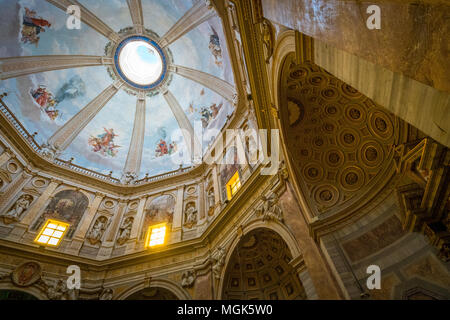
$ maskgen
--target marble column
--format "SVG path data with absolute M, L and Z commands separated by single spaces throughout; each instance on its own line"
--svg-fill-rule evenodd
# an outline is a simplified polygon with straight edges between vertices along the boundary
M 144 21 L 142 5 L 141 0 L 127 0 L 128 8 L 129 6 L 130 13 L 136 33 L 138 34 L 142 34 L 144 29 Z
M 181 76 L 196 82 L 210 89 L 218 94 L 233 104 L 237 103 L 236 102 L 236 91 L 233 85 L 219 78 L 207 73 L 190 68 L 182 66 L 176 65 L 169 66 L 169 70 Z
M 51 148 L 60 152 L 66 149 L 70 144 L 107 103 L 117 92 L 123 83 L 122 81 L 117 81 L 108 87 L 87 105 L 55 132 L 48 140 L 48 144 Z
M 52 179 L 44 191 L 34 203 L 30 207 L 24 214 L 21 221 L 17 223 L 13 231 L 11 232 L 10 237 L 12 239 L 18 239 L 22 238 L 23 234 L 27 231 L 34 221 L 41 210 L 46 204 L 49 199 L 53 194 L 59 185 L 62 184 L 62 181 Z
M 125 174 L 131 174 L 135 177 L 139 176 L 140 170 L 143 150 L 145 130 L 145 125 L 146 105 L 145 94 L 139 94 L 137 101 L 136 107 L 134 124 L 130 146 L 125 165 L 123 172 Z
M 120 38 L 119 34 L 117 33 L 105 23 L 76 0 L 46 0 L 46 1 L 60 9 L 66 12 L 68 7 L 72 5 L 77 5 L 80 9 L 80 20 L 84 23 L 104 36 L 108 39 L 114 42 L 119 42 Z
M 99 56 L 77 55 L 44 55 L 40 56 L 28 56 L 4 58 L 0 58 L 0 79 L 3 80 L 38 73 L 56 70 L 85 67 L 107 65 L 112 64 L 112 59 Z
M 317 293 L 318 299 L 325 299 L 336 300 L 343 299 L 343 294 L 340 289 L 338 284 L 318 245 L 310 235 L 309 227 L 303 216 L 290 184 L 286 183 L 287 189 L 285 193 L 280 197 L 280 201 L 283 212 L 285 223 L 290 229 L 302 251 L 303 259 Z
M 188 151 L 192 158 L 197 159 L 201 158 L 201 144 L 198 138 L 195 133 L 191 123 L 182 109 L 177 100 L 171 92 L 171 91 L 166 88 L 163 92 L 163 96 L 171 109 L 178 123 L 180 128 L 183 129 L 183 134 L 184 138 Z
M 186 12 L 166 33 L 160 40 L 159 43 L 161 47 L 165 47 L 169 45 L 178 39 L 204 22 L 216 15 L 216 12 L 209 1 L 202 0 L 196 2 L 193 7 Z

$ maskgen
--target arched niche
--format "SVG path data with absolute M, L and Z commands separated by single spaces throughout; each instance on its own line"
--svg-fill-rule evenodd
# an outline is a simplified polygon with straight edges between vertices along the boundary
M 166 279 L 160 279 L 156 278 L 152 279 L 149 285 L 145 283 L 141 283 L 130 288 L 126 290 L 118 296 L 113 299 L 115 300 L 190 300 L 191 298 L 187 291 L 182 288 L 176 283 L 170 280 Z
M 147 230 L 149 226 L 161 223 L 166 223 L 170 224 L 173 222 L 173 218 L 175 207 L 176 202 L 175 197 L 169 194 L 165 194 L 156 197 L 146 205 L 144 219 L 142 224 L 141 235 L 141 239 L 143 239 Z
M 47 219 L 54 219 L 66 222 L 70 224 L 70 228 L 67 235 L 68 239 L 72 237 L 89 205 L 89 198 L 82 192 L 68 189 L 60 191 L 53 196 L 43 212 L 33 225 L 32 230 L 38 230 Z
M 31 294 L 27 292 L 19 290 L 1 289 L 0 290 L 0 301 L 11 300 L 39 300 L 38 298 Z
M 26 287 L 19 287 L 15 285 L 10 281 L 3 281 L 0 285 L 0 292 L 16 292 L 14 295 L 9 297 L 3 296 L 0 300 L 21 300 L 20 297 L 22 296 L 29 300 L 49 300 L 45 289 L 43 286 L 36 284 Z
M 300 280 L 296 271 L 290 263 L 293 259 L 293 255 L 288 245 L 278 233 L 268 228 L 260 227 L 245 234 L 234 247 L 228 258 L 221 288 L 221 299 L 228 300 L 294 300 L 307 298 L 306 292 Z

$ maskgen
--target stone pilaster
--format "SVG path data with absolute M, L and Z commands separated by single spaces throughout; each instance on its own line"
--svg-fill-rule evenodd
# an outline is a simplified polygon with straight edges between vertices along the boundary
M 123 172 L 125 174 L 131 174 L 136 177 L 139 175 L 141 165 L 143 148 L 145 131 L 145 125 L 146 105 L 145 96 L 144 94 L 140 94 L 137 100 L 135 116 L 133 131 L 132 135 L 131 142 L 125 166 Z
M 38 73 L 56 70 L 85 67 L 112 64 L 112 60 L 111 59 L 98 56 L 76 55 L 46 55 L 42 56 L 28 56 L 4 58 L 0 58 L 0 79 L 3 80 Z
M 101 260 L 106 259 L 110 257 L 115 244 L 115 238 L 127 206 L 127 202 L 121 200 L 118 205 L 118 209 L 116 213 L 112 219 L 113 219 L 112 223 L 109 229 L 105 238 L 105 242 L 103 242 L 98 253 L 97 258 Z
M 207 73 L 187 67 L 176 65 L 169 66 L 169 70 L 181 76 L 196 82 L 210 89 L 218 94 L 227 100 L 234 105 L 236 102 L 236 91 L 233 85 L 219 78 Z
M 182 231 L 183 218 L 184 210 L 183 205 L 184 207 L 184 186 L 180 186 L 177 190 L 176 204 L 175 206 L 171 234 L 171 238 L 173 242 L 181 241 Z
M 66 149 L 70 144 L 107 103 L 117 92 L 123 83 L 122 81 L 117 81 L 102 92 L 94 99 L 61 127 L 49 138 L 48 145 L 54 150 L 60 152 Z
M 198 209 L 199 219 L 198 223 L 201 224 L 203 223 L 206 217 L 206 208 L 207 194 L 205 191 L 205 182 L 206 181 L 202 180 L 199 185 L 199 200 Z
M 137 241 L 139 240 L 139 233 L 143 222 L 145 211 L 145 206 L 147 199 L 146 195 L 145 197 L 141 197 L 139 203 L 138 208 L 132 228 L 131 232 L 130 239 L 133 239 Z
M 136 245 L 139 240 L 140 232 L 144 217 L 145 211 L 145 205 L 147 200 L 147 196 L 144 196 L 139 199 L 138 209 L 134 217 L 134 220 L 130 234 L 130 238 L 128 242 L 126 250 L 126 254 L 130 253 L 135 250 Z
M 163 90 L 163 95 L 165 99 L 172 111 L 181 129 L 183 129 L 183 134 L 184 138 L 188 151 L 192 158 L 197 159 L 201 158 L 201 145 L 198 138 L 195 134 L 194 130 L 191 123 L 182 109 L 177 100 L 171 92 L 167 89 Z
M 216 12 L 210 3 L 210 1 L 203 1 L 197 1 L 192 8 L 187 11 L 170 29 L 161 39 L 159 43 L 161 47 L 165 47 L 169 45 L 181 37 L 201 24 L 216 15 Z
M 216 207 L 215 212 L 219 206 L 218 204 L 222 203 L 221 202 L 220 195 L 219 178 L 219 174 L 218 169 L 216 164 L 214 164 L 213 167 L 212 174 L 214 190 L 215 202 Z
M 68 6 L 75 5 L 80 8 L 80 19 L 81 21 L 112 41 L 117 42 L 120 40 L 120 36 L 112 29 L 95 15 L 82 5 L 76 0 L 46 0 L 46 1 L 67 13 Z
M 2 154 L 0 156 L 0 167 L 4 165 L 6 163 L 12 158 L 15 156 L 9 148 L 6 148 Z
M 95 217 L 99 207 L 105 196 L 105 194 L 100 193 L 96 193 L 95 197 L 93 201 L 89 207 L 87 213 L 83 218 L 79 227 L 74 236 L 71 244 L 66 251 L 66 253 L 78 255 L 79 251 L 83 244 L 86 235 L 92 222 Z
M 127 2 L 130 12 L 131 17 L 134 25 L 135 31 L 138 34 L 142 34 L 144 29 L 144 21 L 142 5 L 141 0 L 127 0 Z

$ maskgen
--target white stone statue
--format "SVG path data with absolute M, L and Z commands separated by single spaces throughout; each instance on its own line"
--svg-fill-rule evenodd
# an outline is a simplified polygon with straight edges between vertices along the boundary
M 194 204 L 193 203 L 189 203 L 186 208 L 186 214 L 185 212 L 186 218 L 186 224 L 191 226 L 191 227 L 196 224 L 197 220 L 197 215 L 198 211 L 196 209 Z
M 220 278 L 220 274 L 222 269 L 225 264 L 225 255 L 226 257 L 225 249 L 221 247 L 218 247 L 216 251 L 212 254 L 211 259 L 212 264 L 213 266 L 212 268 L 214 276 L 218 279 Z
M 131 184 L 132 183 L 137 179 L 137 175 L 131 172 L 128 172 L 124 173 L 121 180 L 122 184 L 127 185 Z
M 121 245 L 127 241 L 130 238 L 131 232 L 132 227 L 134 219 L 133 217 L 129 217 L 125 219 L 119 229 L 119 233 L 118 237 L 117 242 Z
M 73 289 L 68 289 L 66 283 L 66 281 L 62 280 L 58 280 L 51 286 L 47 286 L 47 295 L 50 300 L 77 300 L 78 298 L 79 290 Z
M 113 290 L 110 288 L 105 288 L 101 293 L 99 297 L 99 300 L 112 300 L 113 296 Z
M 58 155 L 59 157 L 60 151 L 56 148 L 54 147 L 49 144 L 43 144 L 41 147 L 41 154 L 45 157 L 51 160 L 54 160 Z
M 18 199 L 9 211 L 3 215 L 6 218 L 12 219 L 13 220 L 18 221 L 23 212 L 24 212 L 28 209 L 31 204 L 33 200 L 33 196 L 26 194 L 22 195 Z
M 210 190 L 207 197 L 208 199 L 208 210 L 214 209 L 215 205 L 215 200 L 214 189 L 210 189 Z
M 107 218 L 103 216 L 102 216 L 97 219 L 87 237 L 90 240 L 91 244 L 95 244 L 100 241 L 103 234 L 107 228 L 109 224 L 109 222 Z
M 195 270 L 187 270 L 189 271 L 185 271 L 182 275 L 182 279 L 181 284 L 183 288 L 190 288 L 194 284 L 196 277 Z

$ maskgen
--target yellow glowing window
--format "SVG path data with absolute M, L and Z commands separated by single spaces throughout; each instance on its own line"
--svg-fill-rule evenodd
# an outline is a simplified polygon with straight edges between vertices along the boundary
M 164 222 L 163 224 L 154 225 L 149 227 L 147 234 L 146 245 L 146 247 L 152 247 L 160 245 L 163 245 L 165 242 L 167 230 L 167 226 Z
M 241 186 L 238 170 L 236 172 L 230 180 L 228 181 L 227 186 L 227 192 L 228 200 L 232 200 L 231 199 L 236 193 Z
M 42 245 L 52 246 L 54 247 L 58 246 L 65 234 L 69 227 L 69 224 L 61 222 L 54 220 L 47 220 L 47 221 L 36 238 L 35 242 Z

